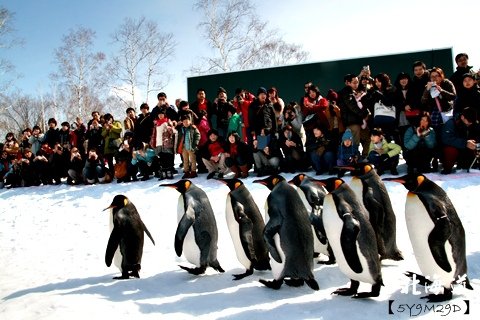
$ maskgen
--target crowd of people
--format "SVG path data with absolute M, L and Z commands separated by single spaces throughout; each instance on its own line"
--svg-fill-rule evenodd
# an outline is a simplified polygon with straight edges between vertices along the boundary
M 231 173 L 235 178 L 245 178 L 252 174 L 260 176 L 283 172 L 293 173 L 312 169 L 316 174 L 343 175 L 342 167 L 362 161 L 374 164 L 379 175 L 387 171 L 396 176 L 400 157 L 406 160 L 408 172 L 435 172 L 441 170 L 441 174 L 449 174 L 458 169 L 469 169 L 476 165 L 480 150 L 480 76 L 468 63 L 468 54 L 462 53 L 455 56 L 456 70 L 448 79 L 440 67 L 428 68 L 422 61 L 413 62 L 411 73 L 401 71 L 392 84 L 390 75 L 379 73 L 373 76 L 369 66 L 364 66 L 359 74 L 344 75 L 345 86 L 337 92 L 331 89 L 323 97 L 318 86 L 309 81 L 304 84 L 304 91 L 299 100 L 285 103 L 275 87 L 258 89 L 255 95 L 244 89 L 237 89 L 233 99 L 229 99 L 226 90 L 220 86 L 213 100 L 207 99 L 207 93 L 201 87 L 197 90 L 195 102 L 189 102 L 177 99 L 174 106 L 168 103 L 166 93 L 160 92 L 157 96 L 158 102 L 152 110 L 146 102 L 141 105 L 139 116 L 134 108 L 128 108 L 123 123 L 111 115 L 94 112 L 86 124 L 78 116 L 73 123 L 62 122 L 59 129 L 55 118 L 49 119 L 46 133 L 38 125 L 24 130 L 18 138 L 10 131 L 0 147 L 2 151 L 0 162 L 0 187 L 33 186 L 66 183 L 73 185 L 144 180 L 154 177 L 160 180 L 178 177 L 193 179 L 204 173 L 206 179 L 219 178 Z M 181 158 L 180 168 L 175 168 L 175 157 L 178 153 Z

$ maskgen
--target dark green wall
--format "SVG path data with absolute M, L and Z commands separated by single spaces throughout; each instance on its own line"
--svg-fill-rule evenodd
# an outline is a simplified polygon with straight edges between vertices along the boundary
M 188 92 L 188 101 L 193 102 L 196 96 L 196 90 L 203 87 L 206 91 L 208 99 L 213 100 L 216 96 L 218 87 L 222 86 L 227 90 L 229 99 L 233 99 L 236 88 L 244 88 L 256 94 L 258 87 L 262 86 L 266 88 L 273 86 L 277 87 L 280 96 L 287 103 L 293 100 L 298 101 L 303 94 L 303 86 L 305 82 L 311 80 L 319 87 L 322 95 L 326 95 L 328 89 L 340 90 L 344 86 L 343 75 L 350 73 L 358 74 L 364 65 L 369 65 L 373 76 L 381 72 L 389 74 L 393 83 L 398 73 L 403 71 L 412 74 L 412 65 L 414 61 L 420 60 L 426 63 L 428 69 L 434 66 L 442 68 L 448 78 L 453 72 L 453 57 L 452 48 L 425 51 L 343 60 L 325 62 L 311 63 L 280 67 L 251 70 L 194 77 L 187 78 Z

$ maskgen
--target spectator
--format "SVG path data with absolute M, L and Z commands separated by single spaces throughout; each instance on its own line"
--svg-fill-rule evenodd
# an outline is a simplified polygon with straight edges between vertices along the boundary
M 220 137 L 225 138 L 227 134 L 228 124 L 228 110 L 234 105 L 228 101 L 227 96 L 227 91 L 223 87 L 219 87 L 217 94 L 217 98 L 213 106 L 214 111 L 216 114 L 216 123 L 212 122 L 212 127 L 218 131 Z
M 153 127 L 153 122 L 154 120 L 149 112 L 149 105 L 146 103 L 142 103 L 140 106 L 140 114 L 136 120 L 134 126 L 134 130 L 129 130 L 133 132 L 136 140 L 134 144 L 149 143 L 151 138 Z
M 241 139 L 242 137 L 242 123 L 241 116 L 236 112 L 236 108 L 232 105 L 231 104 L 228 108 L 227 112 L 228 118 L 228 126 L 227 131 L 229 134 L 233 132 L 236 132 Z
M 160 160 L 156 155 L 154 149 L 150 148 L 148 144 L 142 142 L 142 147 L 135 151 L 133 151 L 133 156 L 131 161 L 132 165 L 137 166 L 139 170 L 141 178 L 141 181 L 145 181 L 150 179 L 150 174 L 156 174 L 157 176 L 160 169 Z
M 122 126 L 120 122 L 115 120 L 111 114 L 108 113 L 104 115 L 105 123 L 102 129 L 102 135 L 104 143 L 104 148 L 103 157 L 107 160 L 108 164 L 108 168 L 110 176 L 114 177 L 114 170 L 113 159 L 116 152 L 120 146 L 122 142 L 121 134 L 122 130 Z
M 469 74 L 475 78 L 475 72 L 473 69 L 473 67 L 468 65 L 468 61 L 469 57 L 467 53 L 460 53 L 455 56 L 455 61 L 457 65 L 456 70 L 449 79 L 453 84 L 455 88 L 456 93 L 459 94 L 464 90 L 463 82 L 465 74 Z
M 25 187 L 35 186 L 39 186 L 40 182 L 34 168 L 33 162 L 35 157 L 29 148 L 25 148 L 21 159 L 19 159 L 18 163 L 20 167 L 21 185 Z
M 14 136 L 13 132 L 8 132 L 5 137 L 5 141 L 3 147 L 3 151 L 6 151 L 8 155 L 9 159 L 16 159 L 19 151 L 19 145 L 15 137 Z
M 193 125 L 190 116 L 185 113 L 181 118 L 182 124 L 177 128 L 178 134 L 178 138 L 176 144 L 175 149 L 177 153 L 182 154 L 184 175 L 183 174 L 182 179 L 196 178 L 198 176 L 196 170 L 196 153 L 195 153 L 198 149 L 198 144 L 200 140 L 200 133 L 197 127 Z
M 85 165 L 85 161 L 78 147 L 72 147 L 70 153 L 68 169 L 67 174 L 68 172 L 67 184 L 72 185 L 78 185 L 84 182 L 83 169 Z
M 200 113 L 202 110 L 206 112 L 208 116 L 212 111 L 213 106 L 211 102 L 206 98 L 206 94 L 205 89 L 201 88 L 198 88 L 196 94 L 196 99 L 194 102 L 190 103 L 190 108 L 197 116 L 199 122 L 202 118 Z
M 159 110 L 163 108 L 166 112 L 166 117 L 175 123 L 179 120 L 179 116 L 178 111 L 175 110 L 175 107 L 171 106 L 168 102 L 166 93 L 162 92 L 160 92 L 157 96 L 158 103 L 157 104 L 153 109 L 150 116 L 151 116 L 151 120 L 153 123 L 153 120 L 157 119 Z
M 88 152 L 88 157 L 87 157 L 83 171 L 83 175 L 85 179 L 85 184 L 94 184 L 97 182 L 102 183 L 106 182 L 106 178 L 107 172 L 105 167 L 103 158 L 97 152 L 96 148 L 91 148 Z
M 294 173 L 298 170 L 302 170 L 305 169 L 305 156 L 304 147 L 299 136 L 293 131 L 292 127 L 288 126 L 284 128 L 282 133 L 280 137 L 280 141 L 281 149 L 284 155 L 284 166 L 283 171 L 286 172 Z
M 207 180 L 215 177 L 222 178 L 227 173 L 228 169 L 225 163 L 225 159 L 229 156 L 225 151 L 225 144 L 223 140 L 215 129 L 213 129 L 208 132 L 208 140 L 203 148 L 202 154 L 203 156 L 202 160 L 208 171 Z
M 473 108 L 477 114 L 477 121 L 480 114 L 480 88 L 475 79 L 475 76 L 470 73 L 463 74 L 463 89 L 459 92 L 456 100 L 455 101 L 453 114 L 455 118 L 458 118 L 462 111 L 467 107 Z
M 124 120 L 124 130 L 126 131 L 130 131 L 134 132 L 135 130 L 135 124 L 137 120 L 136 114 L 135 113 L 135 109 L 131 107 L 128 107 L 126 110 L 126 117 Z
M 399 160 L 399 155 L 401 152 L 401 147 L 397 144 L 387 141 L 384 137 L 383 132 L 380 128 L 376 128 L 371 131 L 371 141 L 369 149 L 368 158 L 369 162 L 375 165 L 378 175 L 382 175 L 385 170 L 390 170 L 391 175 L 398 175 L 397 167 Z
M 431 172 L 430 164 L 433 158 L 433 154 L 437 139 L 436 138 L 436 133 L 430 125 L 430 117 L 427 112 L 420 117 L 418 125 L 411 125 L 406 131 L 404 137 L 405 150 L 404 155 L 408 169 L 408 173 L 412 173 L 416 172 L 421 173 L 426 173 Z
M 427 84 L 430 80 L 430 76 L 429 72 L 426 67 L 425 63 L 421 61 L 415 61 L 413 64 L 413 75 L 411 83 L 409 86 L 410 94 L 411 92 L 411 103 L 410 107 L 414 110 L 424 110 L 423 106 L 422 98 L 425 88 Z
M 228 136 L 228 141 L 225 148 L 226 154 L 225 164 L 231 171 L 235 173 L 234 178 L 247 178 L 249 175 L 248 171 L 251 167 L 252 163 L 252 153 L 248 145 L 242 141 L 239 135 L 235 132 L 231 132 Z
M 411 81 L 409 74 L 402 72 L 398 74 L 398 75 L 394 85 L 395 89 L 396 112 L 398 121 L 398 132 L 399 130 L 398 138 L 398 142 L 404 151 L 404 144 L 403 140 L 405 132 L 410 126 L 417 123 L 420 116 L 420 109 L 412 109 L 412 104 L 411 91 L 409 88 Z
M 331 140 L 334 145 L 339 145 L 341 133 L 343 133 L 345 130 L 341 117 L 341 110 L 337 104 L 338 98 L 338 94 L 333 90 L 329 88 L 326 98 L 328 100 L 329 104 L 325 112 L 328 122 L 328 126 L 327 130 L 329 131 Z
M 300 136 L 302 142 L 305 146 L 306 140 L 306 134 L 303 122 L 303 116 L 299 105 L 294 102 L 290 102 L 284 109 L 283 116 L 283 122 L 281 128 L 283 128 L 288 125 L 291 126 L 294 131 Z
M 55 185 L 61 184 L 61 179 L 67 177 L 67 175 L 69 164 L 69 150 L 64 148 L 60 143 L 56 143 L 53 149 L 53 153 L 49 156 L 49 161 L 51 176 Z
M 333 174 L 333 168 L 335 164 L 335 151 L 334 146 L 331 141 L 328 135 L 328 131 L 323 127 L 316 125 L 313 129 L 313 133 L 307 137 L 307 142 L 305 147 L 307 155 L 317 175 L 321 175 L 325 171 L 329 173 L 329 174 Z
M 283 112 L 285 105 L 283 99 L 278 96 L 278 92 L 277 88 L 273 87 L 272 87 L 267 90 L 267 98 L 270 104 L 272 104 L 275 114 L 276 121 L 277 127 L 280 127 L 282 123 Z
M 124 182 L 137 181 L 137 174 L 138 168 L 137 164 L 132 161 L 134 152 L 136 148 L 142 148 L 143 142 L 136 140 L 132 132 L 126 132 L 115 156 L 116 161 L 114 173 L 118 183 Z
M 198 149 L 196 156 L 197 159 L 202 159 L 201 151 L 208 140 L 208 133 L 211 129 L 208 119 L 208 116 L 207 111 L 201 109 L 199 113 L 200 119 L 197 127 L 200 133 L 200 141 L 198 147 L 199 151 Z M 204 164 L 202 160 L 197 162 L 197 169 L 198 173 L 208 173 L 208 171 Z
M 283 158 L 280 147 L 280 141 L 278 137 L 278 133 L 265 134 L 265 130 L 262 130 L 260 134 L 256 136 L 256 138 L 253 142 L 253 157 L 256 171 L 258 177 L 278 173 Z
M 96 120 L 99 125 L 101 126 L 101 117 L 99 112 L 97 111 L 93 111 L 91 114 L 92 118 L 88 121 L 87 126 L 87 128 L 91 128 L 90 127 L 94 120 Z
M 168 179 L 173 179 L 174 170 L 174 162 L 175 150 L 174 150 L 176 130 L 171 120 L 166 117 L 166 110 L 163 109 L 158 112 L 158 119 L 154 123 L 154 129 L 150 143 L 151 146 L 155 148 L 155 153 L 159 160 L 159 166 L 155 175 L 159 180 Z
M 249 123 L 251 128 L 251 132 L 255 135 L 259 135 L 262 130 L 266 130 L 265 134 L 274 133 L 278 130 L 277 129 L 275 117 L 275 113 L 272 105 L 268 103 L 267 96 L 267 91 L 264 87 L 260 87 L 257 92 L 257 98 L 250 104 L 249 109 Z
M 51 118 L 48 120 L 48 124 L 49 128 L 45 134 L 44 137 L 43 141 L 47 143 L 49 147 L 53 149 L 56 143 L 60 142 L 59 131 L 56 127 L 57 126 L 57 122 L 55 118 Z
M 34 169 L 38 176 L 42 184 L 45 185 L 52 184 L 51 171 L 49 160 L 50 155 L 53 153 L 53 150 L 45 143 L 36 154 L 34 160 Z
M 246 90 L 238 88 L 236 91 L 235 96 L 232 102 L 234 106 L 237 110 L 237 113 L 241 115 L 243 125 L 242 128 L 242 137 L 245 142 L 250 143 L 252 138 L 251 133 L 249 119 L 249 107 L 255 98 L 255 96 Z
M 328 128 L 328 120 L 326 116 L 325 112 L 328 106 L 328 100 L 322 97 L 317 86 L 311 85 L 308 89 L 308 95 L 304 99 L 302 111 L 303 116 L 306 120 L 311 117 L 316 116 L 316 120 L 314 125 L 321 125 Z
M 72 135 L 72 133 L 70 129 L 70 124 L 66 121 L 61 123 L 61 128 L 59 131 L 59 142 L 62 147 L 64 150 L 69 152 L 71 148 L 72 143 L 70 142 L 73 140 Z
M 78 148 L 78 152 L 82 155 L 83 158 L 85 158 L 86 143 L 86 129 L 87 129 L 85 125 L 80 117 L 76 117 L 76 121 L 72 123 L 71 128 L 72 132 L 71 137 L 71 141 L 72 147 L 74 147 Z
M 5 179 L 7 174 L 10 170 L 12 166 L 12 165 L 9 159 L 8 158 L 8 154 L 7 152 L 2 150 L 1 152 L 0 161 L 0 189 L 4 188 L 5 183 Z
M 350 129 L 347 129 L 342 136 L 342 141 L 338 148 L 336 165 L 341 166 L 346 166 L 354 164 L 361 161 L 360 153 L 357 145 L 353 143 L 353 136 Z
M 22 135 L 21 139 L 19 143 L 20 152 L 24 152 L 24 149 L 28 148 L 29 150 L 31 147 L 31 143 L 30 145 L 29 138 L 30 138 L 32 133 L 32 129 L 28 128 L 27 128 L 22 131 Z
M 35 156 L 40 149 L 44 139 L 44 135 L 41 131 L 40 127 L 37 125 L 35 125 L 32 130 L 32 134 L 29 139 L 29 143 L 31 144 L 31 151 Z
M 198 122 L 197 115 L 191 110 L 187 101 L 182 100 L 179 104 L 179 109 L 178 114 L 181 118 L 184 115 L 188 115 L 191 119 L 193 124 Z
M 86 133 L 87 144 L 86 142 L 87 148 L 85 149 L 95 149 L 97 153 L 102 154 L 104 149 L 104 140 L 102 134 L 102 129 L 103 129 L 98 120 L 94 119 L 93 119 Z
M 457 167 L 463 169 L 469 169 L 471 164 L 475 158 L 476 154 L 476 143 L 480 141 L 480 126 L 477 120 L 477 116 L 474 109 L 467 107 L 462 112 L 458 120 L 452 118 L 446 123 L 442 129 L 443 153 L 444 158 L 442 174 L 449 174 L 454 172 L 453 166 L 457 163 Z

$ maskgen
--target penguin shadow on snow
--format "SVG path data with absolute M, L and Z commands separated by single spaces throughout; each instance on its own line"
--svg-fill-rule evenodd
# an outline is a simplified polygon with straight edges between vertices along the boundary
M 103 276 L 83 278 L 69 279 L 62 282 L 55 283 L 51 283 L 35 287 L 20 290 L 12 293 L 7 296 L 3 297 L 2 300 L 10 300 L 22 297 L 29 294 L 36 293 L 46 293 L 56 291 L 69 290 L 73 290 L 88 285 L 99 285 L 101 282 L 102 286 L 111 281 L 108 276 L 103 275 Z

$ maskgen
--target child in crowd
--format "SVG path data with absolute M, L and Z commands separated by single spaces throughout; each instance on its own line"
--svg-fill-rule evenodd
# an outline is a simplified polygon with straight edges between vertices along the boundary
M 371 131 L 371 142 L 369 148 L 368 159 L 371 163 L 375 165 L 378 175 L 382 175 L 385 170 L 390 170 L 391 175 L 398 175 L 397 167 L 399 160 L 399 155 L 401 152 L 401 146 L 397 144 L 388 142 L 384 137 L 383 131 L 379 128 L 376 128 Z
M 342 141 L 338 148 L 337 161 L 337 166 L 343 166 L 350 165 L 356 163 L 360 161 L 360 154 L 358 145 L 353 143 L 353 136 L 351 130 L 347 129 L 342 136 Z
M 335 164 L 335 152 L 330 139 L 326 134 L 326 130 L 320 125 L 315 125 L 312 134 L 307 137 L 306 148 L 306 152 L 317 175 L 319 175 L 326 171 L 328 171 L 331 175 L 333 172 L 333 167 Z
M 154 174 L 159 180 L 168 179 L 173 179 L 174 169 L 174 158 L 175 154 L 174 149 L 176 129 L 175 130 L 174 124 L 171 120 L 167 118 L 165 109 L 160 109 L 158 113 L 157 118 L 154 123 L 153 133 L 151 137 L 150 144 L 155 149 L 155 153 L 159 160 L 158 166 L 155 169 Z
M 212 179 L 216 174 L 218 178 L 222 178 L 227 173 L 228 169 L 225 164 L 225 160 L 228 155 L 225 151 L 225 144 L 223 140 L 219 135 L 217 130 L 211 129 L 208 134 L 208 140 L 204 147 L 202 152 L 203 156 L 202 160 L 208 171 L 207 179 Z
M 140 172 L 141 177 L 141 181 L 145 181 L 150 179 L 150 174 L 158 172 L 159 168 L 159 159 L 156 155 L 154 150 L 147 144 L 141 141 L 142 147 L 137 150 L 133 152 L 132 159 L 131 161 L 132 165 L 137 166 Z
M 183 160 L 183 166 L 184 174 L 181 179 L 195 178 L 198 176 L 196 170 L 196 155 L 195 153 L 198 148 L 198 144 L 200 140 L 200 133 L 197 127 L 192 124 L 192 120 L 190 114 L 183 114 L 180 119 L 182 124 L 178 128 L 178 137 L 175 149 L 177 153 L 182 154 Z

